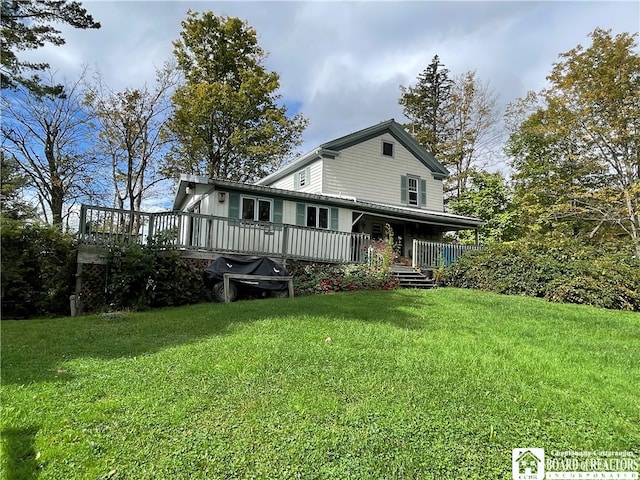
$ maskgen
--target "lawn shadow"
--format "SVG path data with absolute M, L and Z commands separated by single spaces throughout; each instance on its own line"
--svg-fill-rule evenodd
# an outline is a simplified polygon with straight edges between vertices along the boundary
M 2 438 L 3 448 L 5 452 L 3 460 L 2 471 L 3 473 L 2 478 L 6 480 L 29 480 L 36 479 L 39 475 L 39 465 L 37 459 L 37 454 L 35 448 L 35 437 L 39 429 L 32 425 L 31 427 L 19 429 L 3 429 Z
M 376 292 L 351 292 L 320 296 L 308 297 L 310 313 L 345 321 L 354 320 L 372 323 L 381 323 L 390 324 L 402 329 L 416 330 L 424 328 L 424 321 L 407 312 L 412 308 L 418 308 L 423 309 L 433 305 L 423 291 L 415 290 L 402 290 L 404 291 Z M 327 301 L 328 296 L 331 301 Z
M 269 318 L 297 319 L 302 313 L 337 319 L 389 323 L 403 329 L 422 329 L 420 321 L 406 311 L 406 307 L 429 308 L 429 299 L 421 292 L 387 291 L 381 292 L 350 292 L 285 299 L 247 300 L 230 304 L 202 304 L 183 307 L 161 309 L 144 313 L 128 313 L 23 322 L 3 330 L 1 381 L 3 385 L 36 382 L 65 382 L 73 379 L 73 372 L 67 372 L 65 362 L 77 358 L 94 358 L 107 359 L 128 358 L 152 354 L 163 349 L 190 343 L 216 335 L 225 335 L 244 325 Z

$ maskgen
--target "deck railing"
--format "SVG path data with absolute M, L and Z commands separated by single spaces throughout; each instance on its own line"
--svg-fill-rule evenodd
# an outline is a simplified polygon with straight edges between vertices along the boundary
M 473 245 L 465 245 L 413 240 L 413 247 L 412 266 L 415 268 L 435 268 L 449 265 L 458 259 L 462 255 L 467 252 L 480 249 L 481 247 Z
M 279 258 L 341 263 L 346 262 L 360 263 L 366 261 L 366 251 L 370 241 L 370 235 L 311 228 L 285 224 L 235 219 L 185 212 L 146 213 L 82 205 L 79 233 L 79 242 L 85 244 L 108 245 L 122 243 L 136 243 L 146 245 L 157 242 L 179 249 L 212 252 L 223 254 L 237 254 L 280 257 Z

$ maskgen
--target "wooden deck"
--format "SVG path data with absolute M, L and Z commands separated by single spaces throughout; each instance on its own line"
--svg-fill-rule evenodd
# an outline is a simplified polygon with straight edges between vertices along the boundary
M 301 260 L 328 263 L 366 263 L 371 236 L 363 233 L 354 233 L 304 227 L 294 225 L 233 219 L 193 213 L 177 212 L 144 213 L 100 207 L 82 206 L 78 239 L 83 255 L 92 255 L 92 251 L 99 255 L 100 248 L 110 245 L 132 243 L 146 245 L 166 246 L 183 252 L 183 256 L 194 258 L 214 258 L 221 255 L 236 255 L 265 256 L 285 262 L 289 260 Z
M 79 246 L 78 263 L 102 264 L 106 246 L 120 244 L 154 245 L 176 249 L 186 258 L 209 260 L 223 255 L 266 256 L 283 264 L 292 259 L 322 263 L 365 263 L 371 260 L 370 235 L 365 233 L 355 233 L 305 227 L 287 224 L 251 221 L 184 212 L 168 212 L 148 213 L 82 205 L 78 238 Z M 480 248 L 476 246 L 413 240 L 412 267 L 417 268 L 435 268 L 452 263 L 462 254 Z

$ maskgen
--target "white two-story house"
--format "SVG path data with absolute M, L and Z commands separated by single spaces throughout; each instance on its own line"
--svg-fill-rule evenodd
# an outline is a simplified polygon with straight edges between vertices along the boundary
M 253 185 L 187 175 L 181 175 L 174 203 L 174 211 L 189 215 L 189 221 L 181 222 L 179 245 L 185 248 L 224 252 L 262 254 L 281 257 L 331 261 L 358 261 L 369 240 L 383 237 L 386 223 L 391 226 L 402 256 L 412 258 L 414 240 L 440 241 L 445 232 L 467 229 L 477 230 L 481 223 L 478 219 L 445 213 L 443 206 L 443 181 L 450 173 L 397 122 L 389 120 L 325 143 Z

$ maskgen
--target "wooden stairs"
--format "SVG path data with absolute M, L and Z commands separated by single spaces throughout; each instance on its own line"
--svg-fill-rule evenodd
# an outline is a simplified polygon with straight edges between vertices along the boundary
M 433 288 L 435 284 L 434 280 L 429 278 L 419 271 L 409 266 L 398 264 L 394 264 L 392 267 L 392 275 L 398 279 L 401 288 L 426 289 Z

